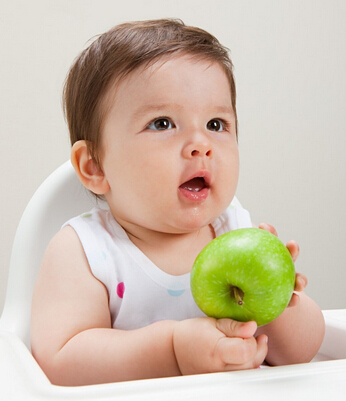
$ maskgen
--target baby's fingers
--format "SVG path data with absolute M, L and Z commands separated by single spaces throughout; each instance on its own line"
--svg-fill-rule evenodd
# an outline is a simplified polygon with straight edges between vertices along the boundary
M 297 260 L 300 251 L 299 246 L 296 241 L 292 240 L 285 245 L 291 254 L 292 258 L 294 262 Z
M 225 337 L 220 339 L 218 345 L 218 351 L 220 358 L 226 366 L 224 369 L 229 371 L 234 370 L 249 369 L 256 368 L 262 364 L 268 352 L 267 341 L 267 336 L 261 334 L 257 339 L 253 337 L 245 339 L 239 338 L 233 338 Z
M 299 294 L 298 293 L 303 291 L 307 285 L 307 277 L 304 275 L 300 273 L 296 273 L 295 288 L 294 287 L 295 292 L 292 295 L 292 297 L 288 305 L 288 307 L 292 307 L 297 306 L 300 300 Z
M 294 290 L 300 292 L 304 290 L 307 285 L 308 281 L 306 276 L 300 273 L 296 273 L 295 286 Z
M 216 327 L 227 336 L 219 339 L 216 349 L 216 352 L 221 361 L 226 365 L 224 370 L 230 370 L 249 369 L 258 367 L 264 360 L 268 352 L 267 341 L 267 336 L 261 335 L 256 338 L 254 336 L 257 329 L 257 325 L 254 321 L 244 323 L 229 319 L 219 319 L 216 323 Z
M 258 228 L 265 230 L 271 233 L 276 236 L 278 236 L 278 234 L 275 228 L 271 225 L 267 223 L 262 223 L 260 224 L 259 224 Z
M 257 324 L 253 321 L 245 322 L 241 322 L 231 319 L 224 318 L 226 319 L 220 319 L 216 321 L 216 326 L 218 330 L 219 330 L 228 337 L 232 337 L 249 338 L 253 337 L 257 329 Z

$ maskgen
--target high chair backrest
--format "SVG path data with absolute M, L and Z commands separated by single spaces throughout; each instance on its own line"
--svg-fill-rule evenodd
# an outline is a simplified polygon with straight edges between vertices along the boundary
M 0 330 L 9 331 L 18 335 L 25 345 L 30 349 L 30 320 L 32 295 L 36 278 L 44 252 L 50 240 L 66 221 L 73 217 L 90 210 L 96 206 L 106 208 L 105 202 L 99 201 L 82 186 L 75 173 L 70 161 L 67 161 L 51 174 L 38 189 L 28 204 L 21 218 L 15 237 L 12 249 L 7 290 L 4 308 L 0 321 Z M 239 204 L 238 200 L 234 197 L 232 204 Z
M 43 254 L 50 240 L 54 235 L 67 220 L 89 210 L 97 204 L 92 194 L 88 193 L 80 183 L 70 162 L 67 161 L 50 175 L 37 190 L 27 206 L 21 218 L 15 237 L 12 249 L 7 290 L 4 308 L 0 323 L 0 329 L 16 333 L 30 349 L 30 318 L 31 302 L 34 285 Z

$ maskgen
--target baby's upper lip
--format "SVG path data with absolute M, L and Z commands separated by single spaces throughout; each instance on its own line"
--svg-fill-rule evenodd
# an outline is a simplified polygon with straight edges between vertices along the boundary
M 196 178 L 203 178 L 205 183 L 206 187 L 210 187 L 211 181 L 211 175 L 209 171 L 207 170 L 201 170 L 199 171 L 198 171 L 191 176 L 180 185 L 180 187 L 192 180 Z

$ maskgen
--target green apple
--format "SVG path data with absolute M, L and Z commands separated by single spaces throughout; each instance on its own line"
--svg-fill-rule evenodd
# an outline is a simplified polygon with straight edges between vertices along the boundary
M 286 246 L 274 235 L 262 229 L 254 228 L 246 228 L 232 231 L 218 237 L 209 243 L 201 252 L 196 259 L 191 272 L 191 291 L 197 305 L 206 315 L 217 318 L 230 318 L 240 321 L 256 321 L 259 326 L 269 323 L 281 314 L 287 306 L 291 298 L 295 284 L 295 270 L 293 260 Z

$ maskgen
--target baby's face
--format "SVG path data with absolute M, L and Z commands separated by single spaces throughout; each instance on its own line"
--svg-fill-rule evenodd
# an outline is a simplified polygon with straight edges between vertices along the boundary
M 159 61 L 150 67 L 136 70 L 117 84 L 115 94 L 111 89 L 108 95 L 109 109 L 102 134 L 103 171 L 111 189 L 105 195 L 114 217 L 125 227 L 139 227 L 165 233 L 184 233 L 199 229 L 209 224 L 227 208 L 235 193 L 238 177 L 238 151 L 234 111 L 232 107 L 230 87 L 225 73 L 219 64 L 199 60 L 186 56 L 180 56 Z

